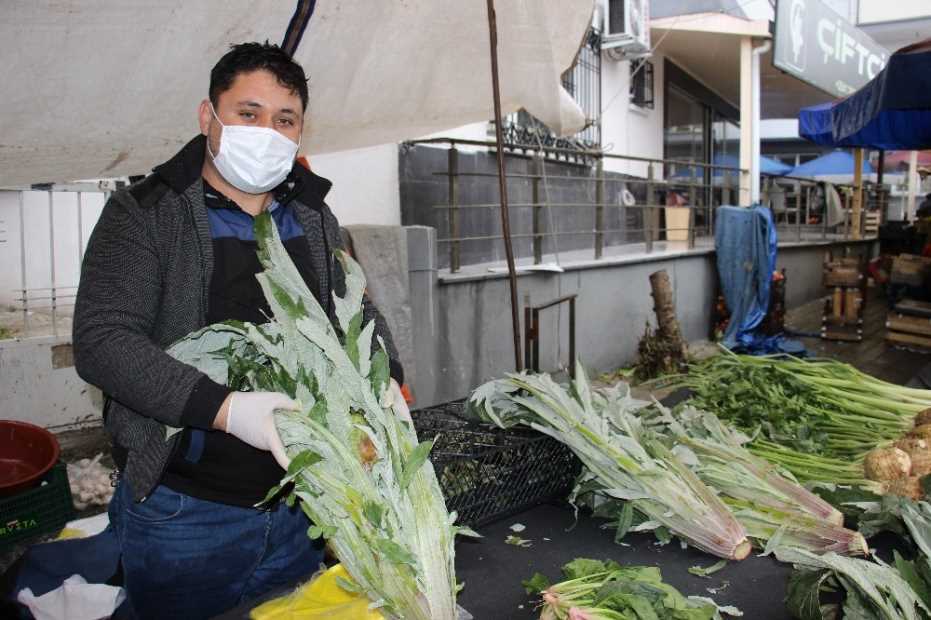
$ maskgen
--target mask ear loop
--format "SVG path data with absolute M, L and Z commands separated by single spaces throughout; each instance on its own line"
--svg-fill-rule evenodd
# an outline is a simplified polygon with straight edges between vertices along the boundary
M 225 125 L 219 119 L 211 100 L 210 104 L 211 110 L 214 117 L 217 121 L 221 128 L 225 128 Z M 209 138 L 209 134 L 207 137 L 207 150 L 210 155 L 212 160 L 216 160 L 216 155 L 212 151 L 210 147 Z M 222 137 L 221 140 L 222 143 Z

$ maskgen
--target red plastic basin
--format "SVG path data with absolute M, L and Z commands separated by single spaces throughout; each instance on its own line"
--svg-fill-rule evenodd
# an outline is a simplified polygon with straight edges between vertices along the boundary
M 0 495 L 9 495 L 25 489 L 37 483 L 45 473 L 49 471 L 58 460 L 60 452 L 60 447 L 55 436 L 44 428 L 29 423 L 18 421 L 0 420 Z

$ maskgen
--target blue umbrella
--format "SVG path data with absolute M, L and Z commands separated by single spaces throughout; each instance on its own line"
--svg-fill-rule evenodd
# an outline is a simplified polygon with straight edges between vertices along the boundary
M 799 112 L 799 136 L 822 145 L 838 147 L 861 147 L 888 150 L 917 150 L 931 148 L 931 38 L 922 42 L 903 48 L 891 56 L 888 64 L 873 80 L 843 100 L 804 108 Z
M 846 175 L 853 176 L 855 169 L 855 159 L 848 151 L 836 150 L 793 168 L 786 176 L 809 178 L 824 176 L 839 176 Z M 872 166 L 864 159 L 862 171 L 866 175 L 874 172 Z

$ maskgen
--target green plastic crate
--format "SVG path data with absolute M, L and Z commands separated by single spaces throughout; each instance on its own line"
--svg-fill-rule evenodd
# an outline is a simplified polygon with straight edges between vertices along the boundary
M 0 497 L 0 551 L 11 546 L 60 529 L 73 518 L 75 512 L 72 500 L 66 465 L 58 462 L 44 477 L 40 485 L 7 497 Z

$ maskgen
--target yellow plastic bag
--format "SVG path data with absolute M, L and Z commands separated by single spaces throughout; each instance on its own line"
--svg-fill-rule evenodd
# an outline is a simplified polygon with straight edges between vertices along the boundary
M 250 619 L 259 620 L 384 620 L 383 615 L 377 610 L 368 609 L 370 601 L 362 595 L 348 592 L 338 585 L 337 577 L 352 580 L 341 564 L 337 564 L 288 595 L 267 602 L 253 609 L 250 613 Z

